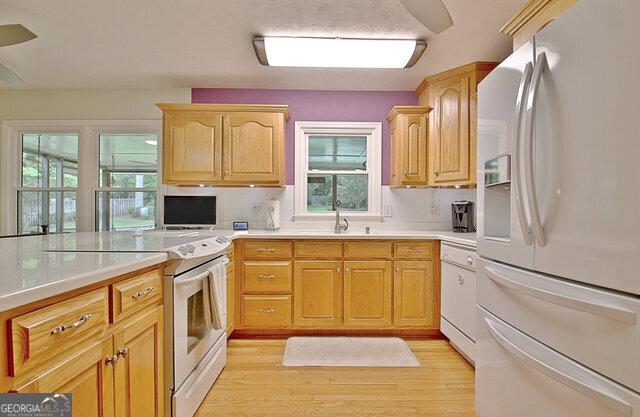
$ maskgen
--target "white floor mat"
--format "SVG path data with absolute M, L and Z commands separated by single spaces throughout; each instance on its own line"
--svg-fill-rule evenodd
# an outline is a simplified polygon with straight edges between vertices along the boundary
M 283 366 L 290 366 L 376 367 L 419 367 L 420 363 L 404 340 L 396 337 L 291 337 L 287 341 L 283 358 Z

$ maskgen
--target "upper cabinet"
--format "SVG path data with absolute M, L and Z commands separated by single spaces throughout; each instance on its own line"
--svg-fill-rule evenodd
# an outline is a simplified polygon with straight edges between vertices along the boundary
M 498 64 L 491 62 L 475 62 L 470 64 L 427 77 L 416 90 L 420 105 L 432 108 L 429 118 L 428 138 L 427 186 L 476 186 L 476 176 L 477 118 L 475 112 L 475 98 L 478 83 Z
M 513 49 L 516 50 L 523 44 L 530 39 L 543 27 L 548 23 L 556 18 L 575 3 L 578 0 L 528 0 L 518 11 L 515 16 L 506 23 L 499 31 L 513 37 Z
M 428 127 L 428 114 L 431 109 L 426 106 L 395 106 L 386 118 L 390 121 L 391 156 L 390 161 L 390 183 L 391 187 L 412 186 L 427 186 Z
M 284 105 L 181 104 L 157 104 L 163 110 L 163 183 L 181 186 L 209 185 L 222 186 L 284 186 L 285 134 L 285 122 L 289 119 L 288 106 Z

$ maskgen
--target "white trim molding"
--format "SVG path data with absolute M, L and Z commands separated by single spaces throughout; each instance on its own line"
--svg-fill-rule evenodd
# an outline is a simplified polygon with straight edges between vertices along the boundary
M 294 220 L 327 220 L 335 216 L 335 213 L 309 213 L 306 206 L 307 196 L 308 152 L 308 139 L 310 135 L 358 135 L 367 137 L 367 162 L 368 184 L 368 212 L 344 212 L 344 217 L 362 220 L 381 220 L 381 172 L 382 122 L 332 122 L 298 121 L 295 124 L 295 199 Z
M 159 145 L 161 144 L 161 120 L 25 120 L 21 121 L 2 121 L 2 140 L 0 144 L 2 159 L 2 183 L 0 183 L 0 200 L 2 217 L 0 221 L 0 234 L 17 234 L 17 192 L 21 186 L 21 142 L 22 134 L 27 133 L 48 132 L 78 133 L 78 160 L 77 215 L 77 231 L 95 231 L 95 214 L 96 208 L 95 193 L 98 189 L 99 139 L 100 133 L 125 133 L 140 132 L 157 133 Z M 158 184 L 161 184 L 161 146 L 158 147 Z M 161 202 L 161 193 L 162 187 L 158 186 L 157 193 L 157 203 Z

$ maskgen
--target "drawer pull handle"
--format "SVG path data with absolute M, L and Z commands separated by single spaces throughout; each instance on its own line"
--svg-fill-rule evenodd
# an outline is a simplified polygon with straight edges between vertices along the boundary
M 404 251 L 406 252 L 413 253 L 421 253 L 422 251 L 422 249 L 418 248 L 408 248 Z
M 273 309 L 259 309 L 258 311 L 261 313 L 272 313 L 276 311 Z
M 622 308 L 599 303 L 593 301 L 540 289 L 517 281 L 514 279 L 502 275 L 492 268 L 485 267 L 485 272 L 490 279 L 499 285 L 535 298 L 537 298 L 551 303 L 603 317 L 623 323 L 632 325 L 636 323 L 636 316 L 635 312 Z
M 129 353 L 129 348 L 127 347 L 123 347 L 125 348 L 120 349 L 116 352 L 116 356 L 119 357 L 125 358 L 127 357 Z
M 105 363 L 106 365 L 110 365 L 115 367 L 118 361 L 118 357 L 116 356 L 107 356 L 105 359 Z
M 462 275 L 460 274 L 458 274 L 458 283 L 461 285 L 465 284 L 464 283 L 464 279 Z
M 258 252 L 263 253 L 273 253 L 277 250 L 274 248 L 260 248 L 259 247 Z
M 618 398 L 610 393 L 589 385 L 587 381 L 582 381 L 566 374 L 539 359 L 501 333 L 499 324 L 489 317 L 484 317 L 485 325 L 489 331 L 489 333 L 499 345 L 516 358 L 541 373 L 575 391 L 593 399 L 625 416 L 632 416 L 633 411 L 631 405 L 622 399 Z
M 154 287 L 149 287 L 144 290 L 140 292 L 135 292 L 132 296 L 133 299 L 137 299 L 150 293 L 153 291 Z
M 277 276 L 273 274 L 263 275 L 265 274 L 260 274 L 259 276 L 258 274 L 258 279 L 275 279 L 276 277 Z
M 55 335 L 60 334 L 70 329 L 77 328 L 85 324 L 92 316 L 92 314 L 83 314 L 79 319 L 79 320 L 71 324 L 67 325 L 62 325 L 58 326 L 51 330 L 50 334 Z

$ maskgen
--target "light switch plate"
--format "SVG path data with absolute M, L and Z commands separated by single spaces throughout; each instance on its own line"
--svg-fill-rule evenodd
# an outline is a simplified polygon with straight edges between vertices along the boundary
M 384 204 L 383 207 L 383 217 L 392 217 L 393 215 L 393 205 L 391 204 Z

